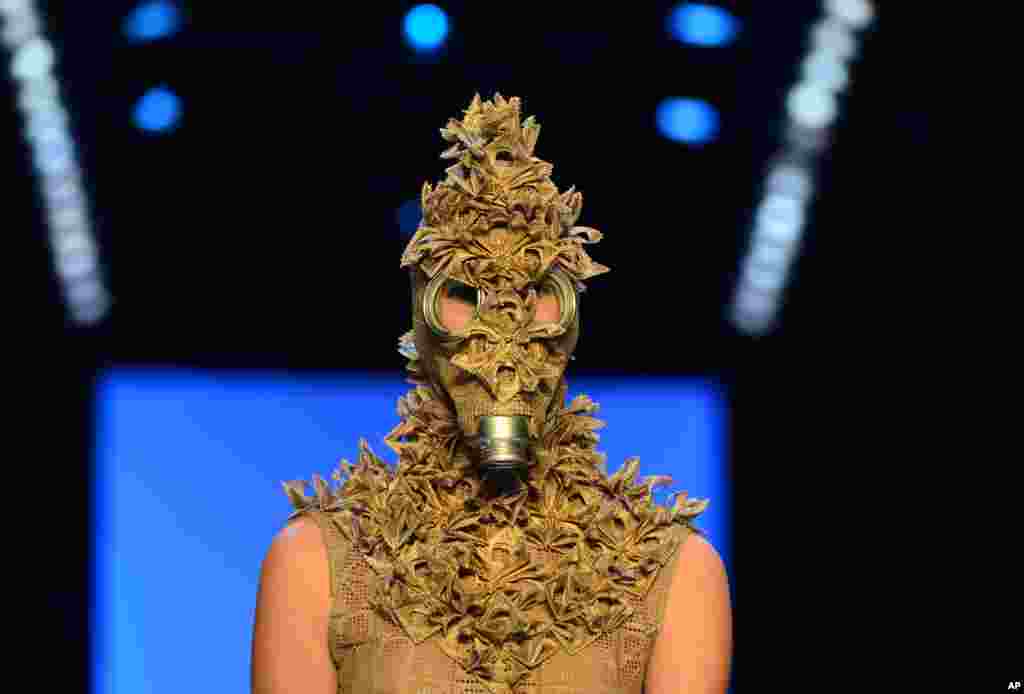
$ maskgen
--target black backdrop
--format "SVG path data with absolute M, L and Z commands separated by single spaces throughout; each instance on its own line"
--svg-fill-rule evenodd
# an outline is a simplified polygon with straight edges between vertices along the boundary
M 103 367 L 130 364 L 302 370 L 402 369 L 395 340 L 409 326 L 408 283 L 397 262 L 406 240 L 395 221 L 396 209 L 444 174 L 438 129 L 467 106 L 474 93 L 517 95 L 543 125 L 537 155 L 554 163 L 558 187 L 576 186 L 585 194 L 581 222 L 606 233 L 591 255 L 613 271 L 590 282 L 583 306 L 583 335 L 574 368 L 577 373 L 686 374 L 716 377 L 729 387 L 736 516 L 734 595 L 737 631 L 736 682 L 751 687 L 781 682 L 812 691 L 822 673 L 849 670 L 865 571 L 873 568 L 851 507 L 884 455 L 872 449 L 869 401 L 888 386 L 873 364 L 888 340 L 878 316 L 910 301 L 898 290 L 879 291 L 895 238 L 922 233 L 927 205 L 928 77 L 907 18 L 884 14 L 868 36 L 825 167 L 802 257 L 794 268 L 779 330 L 759 340 L 739 335 L 724 321 L 767 159 L 779 143 L 785 90 L 796 78 L 807 25 L 817 14 L 817 2 L 727 3 L 745 25 L 737 45 L 696 50 L 675 44 L 662 29 L 670 2 L 628 8 L 597 3 L 445 4 L 455 23 L 449 47 L 437 61 L 413 58 L 402 45 L 399 27 L 406 3 L 360 5 L 359 10 L 230 2 L 192 3 L 185 31 L 170 40 L 138 47 L 125 41 L 118 28 L 133 2 L 49 3 L 50 31 L 59 41 L 62 66 L 115 303 L 111 317 L 97 328 L 76 328 L 66 322 L 18 117 L 12 108 L 0 109 L 0 159 L 11 178 L 3 199 L 14 250 L 9 268 L 25 274 L 13 304 L 29 310 L 13 341 L 30 349 L 14 376 L 29 376 L 28 425 L 16 434 L 30 444 L 29 467 L 59 479 L 57 504 L 23 496 L 24 514 L 42 520 L 14 543 L 30 567 L 25 634 L 43 665 L 58 657 L 66 666 L 46 670 L 67 691 L 81 691 L 87 660 L 87 497 L 92 377 Z M 676 95 L 708 99 L 722 114 L 722 137 L 701 149 L 675 145 L 659 137 L 651 115 L 661 98 Z M 184 99 L 183 125 L 170 136 L 145 135 L 131 127 L 131 107 L 143 90 L 163 83 Z

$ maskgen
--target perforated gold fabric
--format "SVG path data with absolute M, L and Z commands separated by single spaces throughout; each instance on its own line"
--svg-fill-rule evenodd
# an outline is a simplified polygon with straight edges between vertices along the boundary
M 334 475 L 335 486 L 313 474 L 314 496 L 306 496 L 302 480 L 283 483 L 295 509 L 291 517 L 309 516 L 321 526 L 331 565 L 333 603 L 328 634 L 341 692 L 374 692 L 379 694 L 549 692 L 564 694 L 642 691 L 647 662 L 663 620 L 665 602 L 679 547 L 690 533 L 701 531 L 692 523 L 708 504 L 679 494 L 671 510 L 653 502 L 651 490 L 671 480 L 663 476 L 649 477 L 634 485 L 638 461 L 631 458 L 610 478 L 602 469 L 603 457 L 594 450 L 597 406 L 583 395 L 558 410 L 548 424 L 538 462 L 520 491 L 508 497 L 488 497 L 462 445 L 453 414 L 422 385 L 404 398 L 399 408 L 403 418 L 388 440 L 401 456 L 394 470 L 362 443 L 357 466 L 343 461 Z
M 331 557 L 333 602 L 328 630 L 331 655 L 338 674 L 338 694 L 376 693 L 387 694 L 447 694 L 466 693 L 489 694 L 493 691 L 510 691 L 534 694 L 589 694 L 642 692 L 649 657 L 661 625 L 674 562 L 664 569 L 645 600 L 631 601 L 637 611 L 617 632 L 601 636 L 574 656 L 560 650 L 533 672 L 527 673 L 515 688 L 498 688 L 467 673 L 435 643 L 428 641 L 418 645 L 400 629 L 372 609 L 366 597 L 372 592 L 373 574 L 368 565 L 339 532 L 329 514 L 311 509 L 303 514 L 312 518 L 320 525 Z M 551 560 L 551 553 L 530 553 L 539 561 Z M 680 525 L 675 532 L 685 536 L 686 532 Z

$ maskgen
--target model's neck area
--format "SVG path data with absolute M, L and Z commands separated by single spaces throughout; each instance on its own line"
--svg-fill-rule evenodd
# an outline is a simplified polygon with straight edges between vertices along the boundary
M 478 481 L 481 494 L 485 497 L 507 496 L 516 494 L 524 487 L 534 486 L 538 470 L 536 450 L 532 445 L 528 452 L 528 463 L 517 469 L 509 468 L 500 469 L 489 468 L 481 463 L 479 448 L 471 443 L 470 437 L 464 437 L 458 442 L 454 457 L 455 466 L 462 468 L 461 475 Z
M 460 426 L 452 400 L 433 383 L 423 383 L 430 391 L 426 398 L 413 394 L 400 401 L 399 413 L 404 420 L 396 432 L 401 431 L 400 437 L 414 447 L 426 447 L 414 458 L 426 461 L 427 449 L 448 449 L 443 457 L 453 463 L 460 475 L 473 477 L 482 482 L 489 477 L 497 479 L 503 467 L 511 473 L 519 466 L 517 477 L 528 482 L 545 466 L 538 465 L 545 456 L 551 457 L 558 447 L 566 445 L 591 449 L 596 437 L 588 441 L 588 432 L 601 424 L 588 415 L 597 410 L 585 395 L 570 403 L 566 402 L 567 384 L 564 378 L 559 383 L 544 418 L 538 427 L 540 436 L 530 436 L 524 421 L 518 417 L 492 417 L 486 427 L 481 425 L 472 437 Z

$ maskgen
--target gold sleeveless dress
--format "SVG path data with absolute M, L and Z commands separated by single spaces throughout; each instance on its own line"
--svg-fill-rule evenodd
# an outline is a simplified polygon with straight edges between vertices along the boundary
M 357 465 L 341 461 L 334 488 L 313 474 L 314 497 L 306 497 L 304 481 L 285 482 L 284 487 L 296 510 L 289 519 L 308 516 L 320 526 L 330 562 L 332 603 L 328 631 L 331 655 L 338 674 L 338 694 L 602 694 L 642 692 L 649 658 L 664 619 L 666 601 L 682 542 L 698 529 L 692 522 L 708 504 L 678 494 L 672 509 L 655 504 L 650 490 L 671 480 L 657 475 L 634 484 L 639 460 L 631 459 L 611 478 L 603 470 L 603 457 L 593 449 L 601 422 L 590 416 L 598 407 L 583 395 L 559 410 L 549 423 L 527 483 L 511 497 L 487 497 L 462 446 L 454 416 L 424 388 L 416 388 L 398 406 L 403 422 L 388 436 L 388 444 L 401 455 L 395 470 L 376 457 L 363 440 Z

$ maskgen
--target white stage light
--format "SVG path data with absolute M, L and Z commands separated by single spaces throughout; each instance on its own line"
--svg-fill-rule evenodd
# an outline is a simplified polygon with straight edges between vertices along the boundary
M 10 69 L 12 76 L 20 82 L 44 78 L 49 75 L 54 66 L 55 58 L 52 46 L 46 39 L 36 36 L 17 48 Z
M 771 269 L 780 272 L 784 274 L 793 255 L 793 247 L 790 245 L 779 245 L 768 243 L 761 243 L 756 246 L 756 250 L 752 253 L 748 262 L 754 266 Z
M 87 220 L 82 209 L 77 206 L 68 206 L 55 209 L 51 212 L 50 217 L 51 228 L 58 233 L 73 230 L 83 229 L 87 224 Z
M 53 237 L 54 244 L 58 247 L 59 253 L 63 256 L 86 252 L 94 253 L 95 249 L 90 238 L 83 228 L 63 234 L 55 234 Z
M 767 218 L 760 218 L 755 227 L 753 240 L 757 243 L 765 243 L 783 246 L 788 246 L 796 243 L 802 232 L 802 225 L 791 221 Z
M 820 85 L 815 83 L 803 82 L 791 89 L 787 97 L 787 110 L 791 119 L 798 124 L 807 128 L 815 130 L 826 128 L 836 119 L 838 108 L 835 96 Z
M 51 208 L 58 208 L 64 206 L 78 206 L 84 208 L 80 183 L 72 177 L 68 176 L 63 178 L 56 178 L 45 180 L 41 186 L 42 193 Z
M 90 280 L 86 280 L 71 284 L 69 292 L 73 298 L 75 306 L 79 306 L 83 309 L 89 312 L 93 312 L 103 303 L 104 295 L 103 287 L 98 282 Z
M 785 280 L 785 267 L 766 267 L 749 259 L 745 271 L 745 275 L 747 284 L 758 292 L 771 293 L 775 293 L 781 290 Z
M 834 56 L 841 61 L 851 60 L 856 55 L 858 48 L 856 39 L 843 23 L 831 17 L 817 23 L 812 30 L 812 44 L 815 52 L 823 52 Z
M 45 76 L 23 82 L 18 94 L 18 106 L 21 111 L 26 112 L 56 108 L 60 102 L 58 85 L 50 74 Z
M 40 33 L 36 15 L 23 11 L 13 12 L 8 15 L 9 19 L 4 24 L 1 36 L 4 43 L 9 46 L 18 46 Z
M 741 286 L 740 290 L 732 307 L 732 321 L 743 331 L 750 334 L 756 334 L 766 332 L 773 323 L 777 300 L 775 296 L 759 292 L 748 286 Z
M 782 164 L 772 168 L 766 180 L 766 189 L 771 192 L 805 201 L 812 196 L 814 185 L 813 180 L 804 167 L 788 164 Z
M 47 137 L 48 131 L 57 130 L 68 133 L 69 126 L 67 113 L 58 105 L 54 108 L 48 108 L 30 111 L 26 113 L 26 121 L 24 131 L 26 138 L 32 143 Z
M 802 67 L 803 78 L 806 82 L 819 85 L 832 92 L 840 92 L 846 88 L 849 80 L 847 67 L 836 55 L 823 51 L 814 51 L 804 61 Z
M 815 190 L 814 175 L 817 159 L 829 147 L 831 127 L 839 115 L 839 96 L 847 87 L 850 79 L 847 62 L 857 54 L 858 44 L 850 29 L 865 28 L 874 17 L 873 7 L 865 0 L 825 0 L 826 16 L 811 28 L 811 49 L 802 62 L 801 80 L 786 93 L 786 105 L 788 117 L 784 132 L 784 150 L 766 177 L 763 200 L 754 214 L 751 247 L 744 262 L 730 310 L 730 320 L 739 330 L 748 334 L 761 334 L 772 330 L 783 295 L 790 266 L 796 258 L 806 223 L 806 211 Z
M 861 30 L 867 27 L 874 20 L 874 6 L 867 0 L 826 0 L 825 4 L 828 11 L 853 28 Z
M 57 60 L 53 46 L 42 34 L 40 18 L 34 2 L 27 0 L 0 0 L 0 18 L 3 22 L 2 40 L 11 54 L 10 71 L 17 89 L 17 104 L 25 119 L 24 134 L 30 146 L 37 172 L 40 193 L 45 204 L 54 263 L 72 319 L 76 322 L 87 324 L 101 320 L 108 312 L 111 301 L 102 282 L 95 239 L 91 231 L 86 195 L 81 184 L 81 176 L 67 114 L 62 104 L 59 84 L 54 72 Z
M 800 227 L 804 221 L 804 200 L 777 193 L 771 193 L 766 195 L 758 208 L 756 216 L 757 222 L 765 224 L 774 223 L 784 224 L 795 227 Z

